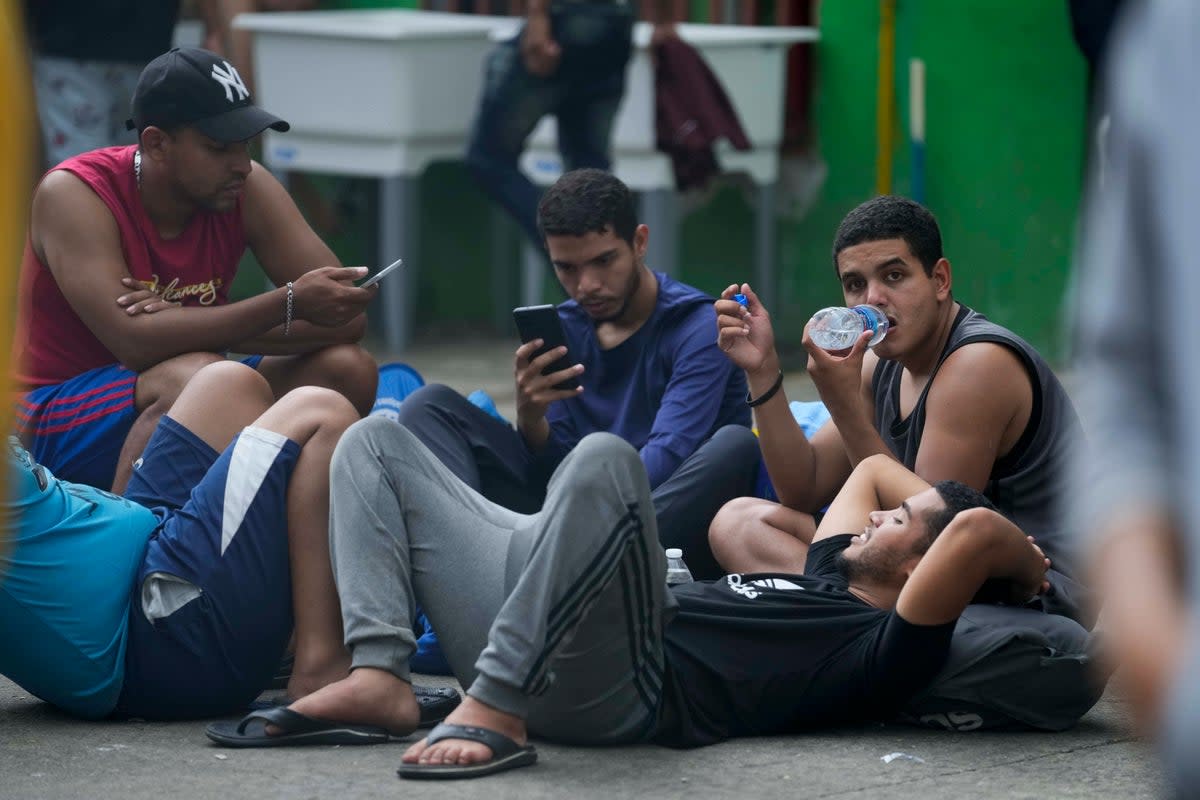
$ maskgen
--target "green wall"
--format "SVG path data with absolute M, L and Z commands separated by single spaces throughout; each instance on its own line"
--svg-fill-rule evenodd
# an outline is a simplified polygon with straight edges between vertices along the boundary
M 907 124 L 907 63 L 912 56 L 925 59 L 927 116 L 926 201 L 941 223 L 946 253 L 954 266 L 956 297 L 1012 328 L 1054 358 L 1063 352 L 1058 312 L 1068 274 L 1082 172 L 1085 106 L 1085 68 L 1071 38 L 1065 3 L 1040 0 L 898 0 L 897 11 L 898 127 L 893 192 L 904 194 L 909 188 Z M 821 8 L 822 41 L 818 51 L 819 82 L 815 109 L 820 151 L 830 170 L 820 200 L 804 221 L 780 225 L 782 296 L 789 330 L 796 336 L 810 312 L 826 300 L 840 297 L 832 280 L 829 244 L 842 215 L 875 192 L 875 89 L 877 80 L 879 0 L 825 0 Z

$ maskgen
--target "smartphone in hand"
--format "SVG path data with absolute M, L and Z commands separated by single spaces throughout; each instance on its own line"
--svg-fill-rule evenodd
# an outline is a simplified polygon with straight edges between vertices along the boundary
M 389 273 L 403 265 L 403 258 L 398 260 L 370 276 L 359 285 L 359 288 L 368 288 L 376 283 Z
M 543 344 L 530 358 L 535 358 L 550 350 L 567 344 L 565 334 L 555 306 L 547 304 L 514 308 L 513 314 L 521 340 L 526 343 L 535 339 L 543 339 Z M 541 371 L 545 375 L 571 367 L 574 363 L 568 352 Z M 553 386 L 559 390 L 569 390 L 577 388 L 579 384 L 577 377 L 573 376 Z

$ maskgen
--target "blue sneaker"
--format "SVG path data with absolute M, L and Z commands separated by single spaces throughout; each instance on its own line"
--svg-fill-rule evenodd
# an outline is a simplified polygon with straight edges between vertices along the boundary
M 379 374 L 376 400 L 370 414 L 386 416 L 396 420 L 401 402 L 409 395 L 425 384 L 423 377 L 412 367 L 401 362 L 393 362 L 379 367 Z
M 474 391 L 467 397 L 468 401 L 475 405 L 486 412 L 491 416 L 506 424 L 510 424 L 499 411 L 494 401 L 486 391 L 480 389 Z

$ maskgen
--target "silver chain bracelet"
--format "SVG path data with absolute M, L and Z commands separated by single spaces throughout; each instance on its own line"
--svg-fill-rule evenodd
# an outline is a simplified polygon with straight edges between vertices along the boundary
M 293 282 L 290 281 L 286 283 L 287 296 L 286 294 L 286 313 L 283 333 L 286 336 L 290 334 L 290 327 L 293 319 L 294 303 L 294 297 Z

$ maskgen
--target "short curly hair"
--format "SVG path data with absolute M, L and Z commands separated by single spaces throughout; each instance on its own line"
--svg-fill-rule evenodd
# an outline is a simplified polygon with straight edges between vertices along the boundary
M 920 262 L 926 274 L 931 276 L 935 264 L 943 257 L 941 233 L 935 217 L 927 208 L 910 199 L 893 195 L 885 195 L 871 199 L 852 210 L 841 222 L 835 235 L 832 255 L 836 272 L 838 255 L 845 249 L 866 242 L 902 238 Z
M 587 168 L 566 172 L 550 187 L 540 201 L 537 214 L 537 226 L 543 241 L 549 236 L 583 236 L 589 233 L 602 233 L 610 227 L 617 236 L 631 245 L 638 225 L 633 195 L 624 183 L 612 175 L 599 169 Z

